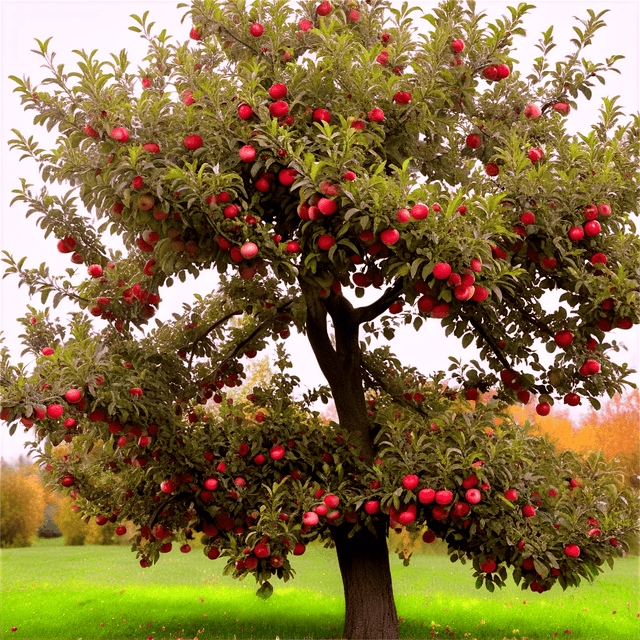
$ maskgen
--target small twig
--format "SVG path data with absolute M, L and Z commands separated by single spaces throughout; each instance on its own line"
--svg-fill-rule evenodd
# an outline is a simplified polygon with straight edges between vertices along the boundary
M 469 320 L 478 333 L 490 347 L 498 359 L 509 371 L 513 371 L 511 366 L 502 353 L 500 349 L 491 336 L 489 335 L 475 318 L 471 317 Z

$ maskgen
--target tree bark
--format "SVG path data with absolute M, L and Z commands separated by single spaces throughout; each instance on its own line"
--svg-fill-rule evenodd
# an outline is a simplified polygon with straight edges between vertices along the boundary
M 345 598 L 345 624 L 342 637 L 348 639 L 368 640 L 379 639 L 397 639 L 399 635 L 398 620 L 393 591 L 386 535 L 386 523 L 379 519 L 377 525 L 378 538 L 367 529 L 363 528 L 350 538 L 346 537 L 351 527 L 343 525 L 337 528 L 333 535 L 343 582 Z
M 307 310 L 307 334 L 314 353 L 332 391 L 340 425 L 349 432 L 359 436 L 365 461 L 372 463 L 375 454 L 364 395 L 360 348 L 358 336 L 360 323 L 356 311 L 343 296 L 334 296 L 323 302 L 314 290 L 305 290 Z M 393 592 L 387 543 L 387 523 L 381 514 L 375 525 L 377 536 L 364 527 L 349 539 L 352 525 L 346 523 L 332 529 L 345 593 L 345 625 L 342 637 L 348 639 L 368 640 L 395 639 L 399 637 L 398 621 Z M 335 331 L 335 349 L 327 332 L 327 314 L 332 318 Z

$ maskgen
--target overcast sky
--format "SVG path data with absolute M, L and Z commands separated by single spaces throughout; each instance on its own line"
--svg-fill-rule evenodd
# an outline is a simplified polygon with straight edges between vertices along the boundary
M 7 143 L 14 127 L 26 135 L 34 135 L 44 146 L 56 136 L 32 124 L 33 112 L 23 112 L 8 75 L 29 76 L 35 84 L 45 76 L 41 58 L 29 51 L 37 47 L 34 38 L 42 40 L 53 37 L 49 49 L 57 53 L 56 63 L 64 63 L 70 72 L 77 59 L 72 49 L 99 50 L 98 59 L 108 59 L 110 53 L 127 49 L 133 73 L 146 53 L 145 41 L 127 28 L 134 23 L 129 16 L 150 10 L 150 19 L 156 22 L 156 32 L 163 28 L 181 42 L 188 38 L 191 22 L 179 23 L 186 9 L 176 9 L 177 2 L 33 2 L 21 1 L 1 1 L 1 131 L 1 246 L 18 258 L 28 255 L 27 266 L 36 266 L 45 260 L 55 274 L 70 266 L 69 257 L 58 253 L 54 236 L 44 240 L 33 219 L 25 220 L 23 207 L 9 204 L 22 176 L 38 190 L 41 185 L 36 166 L 28 160 L 18 164 L 19 154 L 10 152 Z M 572 131 L 583 129 L 596 119 L 602 96 L 620 95 L 625 112 L 638 111 L 638 43 L 639 1 L 559 2 L 544 0 L 530 3 L 538 6 L 526 22 L 527 40 L 517 39 L 520 68 L 528 71 L 530 61 L 538 54 L 534 46 L 542 31 L 553 24 L 557 47 L 554 52 L 560 57 L 568 52 L 568 40 L 573 36 L 574 14 L 585 18 L 587 7 L 596 11 L 611 10 L 604 18 L 608 26 L 597 34 L 594 44 L 586 50 L 585 56 L 592 60 L 601 60 L 615 54 L 625 55 L 626 59 L 617 63 L 623 75 L 608 74 L 605 88 L 597 84 L 592 101 L 580 103 L 580 110 L 571 114 L 569 122 Z M 464 351 L 454 337 L 445 339 L 439 323 L 431 320 L 420 334 L 408 328 L 391 347 L 406 363 L 419 367 L 424 373 L 447 368 L 449 354 L 467 361 L 477 355 L 472 346 Z M 1 326 L 7 343 L 18 362 L 21 349 L 17 339 L 20 329 L 14 318 L 24 315 L 29 300 L 25 290 L 17 290 L 17 279 L 2 280 L 1 303 Z M 324 381 L 306 340 L 292 335 L 287 345 L 294 357 L 296 373 L 312 386 Z M 157 317 L 166 317 L 203 285 L 201 279 L 163 292 L 164 302 Z M 615 331 L 615 337 L 630 348 L 616 358 L 638 368 L 638 331 L 635 327 L 627 332 Z M 15 459 L 23 450 L 23 444 L 28 438 L 19 430 L 10 438 L 3 423 L 0 427 L 2 434 L 2 456 L 7 460 Z M 507 4 L 503 2 L 478 2 L 477 7 L 486 9 L 490 17 L 502 15 Z M 429 8 L 438 3 L 415 1 L 410 3 Z M 30 303 L 39 308 L 39 300 Z M 578 407 L 572 415 L 579 417 Z

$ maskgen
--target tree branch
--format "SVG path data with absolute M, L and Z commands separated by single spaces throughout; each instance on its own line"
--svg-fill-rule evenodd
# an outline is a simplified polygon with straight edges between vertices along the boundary
M 403 395 L 402 389 L 395 385 L 390 384 L 386 382 L 380 373 L 373 368 L 367 358 L 363 357 L 361 361 L 363 372 L 372 384 L 370 386 L 380 388 L 392 398 L 394 402 L 416 413 L 425 418 L 431 418 L 428 413 L 418 406 L 405 399 Z
M 502 353 L 502 352 L 491 336 L 487 333 L 479 322 L 474 318 L 470 316 L 469 321 L 478 333 L 490 347 L 499 361 L 503 364 L 506 369 L 513 371 L 511 366 Z
M 182 348 L 183 351 L 187 349 L 191 350 L 191 355 L 189 361 L 188 368 L 190 371 L 194 355 L 194 351 L 193 350 L 198 342 L 202 340 L 214 330 L 229 320 L 233 317 L 242 313 L 242 310 L 237 310 L 229 313 L 214 323 L 194 340 L 188 348 L 186 347 Z
M 404 286 L 402 279 L 398 279 L 393 286 L 387 289 L 377 301 L 365 307 L 360 307 L 355 309 L 355 321 L 359 324 L 373 320 L 383 313 L 391 303 L 398 299 Z

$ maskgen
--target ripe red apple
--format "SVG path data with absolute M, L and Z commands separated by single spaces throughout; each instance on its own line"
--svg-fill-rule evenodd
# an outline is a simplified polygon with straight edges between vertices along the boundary
M 405 489 L 412 490 L 416 489 L 419 483 L 419 479 L 417 475 L 408 475 L 403 478 L 402 483 Z
M 318 524 L 319 520 L 317 513 L 313 512 L 306 512 L 303 516 L 303 524 L 309 527 L 314 526 Z
M 460 39 L 455 39 L 451 44 L 451 46 L 454 52 L 459 53 L 463 51 L 465 46 L 463 41 Z
M 252 162 L 256 156 L 256 152 L 255 148 L 250 145 L 246 145 L 241 147 L 239 151 L 239 155 L 242 160 L 246 162 Z
M 524 516 L 528 518 L 534 516 L 535 514 L 535 509 L 532 505 L 527 505 L 523 507 L 522 511 Z
M 323 1 L 317 6 L 316 11 L 317 15 L 322 16 L 326 16 L 330 14 L 332 10 L 332 6 L 330 2 L 328 1 Z
M 250 119 L 254 114 L 253 110 L 248 104 L 243 104 L 238 107 L 238 115 L 241 119 L 246 120 Z
M 79 402 L 82 395 L 80 389 L 69 389 L 65 394 L 65 399 L 70 403 L 75 403 Z
M 287 95 L 287 87 L 283 84 L 273 84 L 269 90 L 269 94 L 272 99 L 276 100 L 280 100 Z
M 384 231 L 380 235 L 380 239 L 382 243 L 388 246 L 392 246 L 394 244 L 398 241 L 400 236 L 399 232 L 395 229 L 389 229 Z
M 593 237 L 601 233 L 601 225 L 595 220 L 591 220 L 584 225 L 584 233 L 589 237 Z
M 172 493 L 176 490 L 177 486 L 175 483 L 169 480 L 166 480 L 161 483 L 160 488 L 163 493 L 171 494 Z
M 496 561 L 492 558 L 488 558 L 485 562 L 480 565 L 480 570 L 486 573 L 490 573 L 494 572 L 497 566 Z
M 486 165 L 485 169 L 486 173 L 491 177 L 494 177 L 498 175 L 500 171 L 499 167 L 494 163 L 490 162 Z
M 324 109 L 319 108 L 314 110 L 312 118 L 314 122 L 321 122 L 323 121 L 329 123 L 331 118 L 330 113 Z
M 543 402 L 542 403 L 538 403 L 536 406 L 536 413 L 541 416 L 545 416 L 549 415 L 551 407 L 549 403 Z
M 553 105 L 553 110 L 563 115 L 568 115 L 571 109 L 569 104 L 562 102 L 561 103 L 557 103 Z
M 450 265 L 447 263 L 438 263 L 434 265 L 433 272 L 434 277 L 440 280 L 444 280 L 449 278 L 452 270 Z
M 258 247 L 255 243 L 251 242 L 247 242 L 240 247 L 240 252 L 243 258 L 248 259 L 252 259 L 257 255 L 258 251 Z
M 327 494 L 324 498 L 323 500 L 325 504 L 328 508 L 334 509 L 338 507 L 339 503 L 339 498 L 335 495 L 331 494 Z
M 373 122 L 382 122 L 384 119 L 384 112 L 381 110 L 383 109 L 375 108 L 374 109 L 368 112 L 368 119 Z
M 490 66 L 485 68 L 482 72 L 482 76 L 486 79 L 492 81 L 496 79 L 497 77 L 497 68 L 494 64 Z
M 323 234 L 325 235 L 320 236 L 318 240 L 318 247 L 322 250 L 328 251 L 336 242 L 332 236 L 328 234 Z
M 454 505 L 452 510 L 454 514 L 458 517 L 462 517 L 468 514 L 470 510 L 469 504 L 463 502 L 457 501 Z
M 94 278 L 98 278 L 98 277 L 102 276 L 103 271 L 101 266 L 96 264 L 95 264 L 88 266 L 88 274 Z
M 429 488 L 421 490 L 418 495 L 418 500 L 423 504 L 429 504 L 433 502 L 435 498 L 436 494 L 434 490 Z
M 56 404 L 52 404 L 47 407 L 46 413 L 48 417 L 52 419 L 57 419 L 61 417 L 63 413 L 64 409 L 62 405 Z
M 529 119 L 534 119 L 538 118 L 541 114 L 541 110 L 537 105 L 533 104 L 529 104 L 524 110 L 524 116 Z
M 565 395 L 564 400 L 564 404 L 566 404 L 570 406 L 578 406 L 580 403 L 580 396 L 577 394 L 573 393 L 569 393 Z
M 507 500 L 513 501 L 517 500 L 518 496 L 517 491 L 512 489 L 505 491 L 504 495 Z
M 510 70 L 509 68 L 506 64 L 496 65 L 496 80 L 501 80 L 507 78 L 510 74 Z
M 585 219 L 590 220 L 595 220 L 599 214 L 597 206 L 593 204 L 585 205 L 584 212 Z
M 261 36 L 264 32 L 264 28 L 262 24 L 258 23 L 255 23 L 251 25 L 250 30 L 251 35 L 257 38 Z
M 570 557 L 578 557 L 580 554 L 580 549 L 577 545 L 573 544 L 570 544 L 565 547 L 565 553 Z
M 480 502 L 481 498 L 481 492 L 477 489 L 473 488 L 466 491 L 465 495 L 465 499 L 471 504 L 476 504 Z
M 528 211 L 525 211 L 520 217 L 521 222 L 525 225 L 531 225 L 535 223 L 535 216 L 532 212 Z
M 205 489 L 212 491 L 218 488 L 218 483 L 217 479 L 213 478 L 209 478 L 205 480 L 204 485 Z
M 124 143 L 128 141 L 129 137 L 129 132 L 126 128 L 122 127 L 114 127 L 110 133 L 110 137 L 116 141 Z
M 320 211 L 324 215 L 332 215 L 337 211 L 338 207 L 337 203 L 333 200 L 326 198 L 321 198 L 316 205 Z
M 412 97 L 411 93 L 407 92 L 397 92 L 394 96 L 393 101 L 398 104 L 407 104 L 411 102 Z
M 435 541 L 436 540 L 436 536 L 433 531 L 429 530 L 428 530 L 423 533 L 422 540 L 426 543 L 431 543 Z
M 186 148 L 190 150 L 195 150 L 202 146 L 203 142 L 202 138 L 198 134 L 193 134 L 184 138 L 183 142 Z
M 478 134 L 469 134 L 466 139 L 466 145 L 472 148 L 479 148 L 482 144 L 482 137 Z
M 372 501 L 367 501 L 364 506 L 366 513 L 372 515 L 379 512 L 380 508 L 379 501 L 375 500 L 370 500 Z
M 74 477 L 70 476 L 65 476 L 61 481 L 62 486 L 67 487 L 73 486 L 75 483 Z
M 410 213 L 411 217 L 412 217 L 416 220 L 421 220 L 427 217 L 429 212 L 429 208 L 423 204 L 417 204 L 412 207 Z
M 611 207 L 607 204 L 599 204 L 597 207 L 600 215 L 607 216 L 611 214 Z
M 575 242 L 578 241 L 582 240 L 584 236 L 584 230 L 580 227 L 573 226 L 569 231 L 568 235 L 571 240 Z
M 437 506 L 432 508 L 432 514 L 433 518 L 437 520 L 441 520 L 445 519 L 448 515 L 448 512 L 441 507 Z
M 279 445 L 278 445 L 271 448 L 269 454 L 270 452 L 270 457 L 274 460 L 281 460 L 285 455 L 285 450 L 283 446 Z
M 397 520 L 401 525 L 405 526 L 411 523 L 415 520 L 416 514 L 411 511 L 404 511 L 399 514 Z
M 446 490 L 442 490 L 435 493 L 435 500 L 438 505 L 446 505 L 450 503 L 453 499 L 453 495 L 451 491 Z
M 566 348 L 572 343 L 573 339 L 573 334 L 568 330 L 563 330 L 559 332 L 554 336 L 555 343 L 562 348 Z
M 272 117 L 277 118 L 286 116 L 289 111 L 289 106 L 287 102 L 283 101 L 277 101 L 269 105 L 269 111 Z
M 534 164 L 540 160 L 544 157 L 544 153 L 538 148 L 531 148 L 528 153 L 528 159 Z

